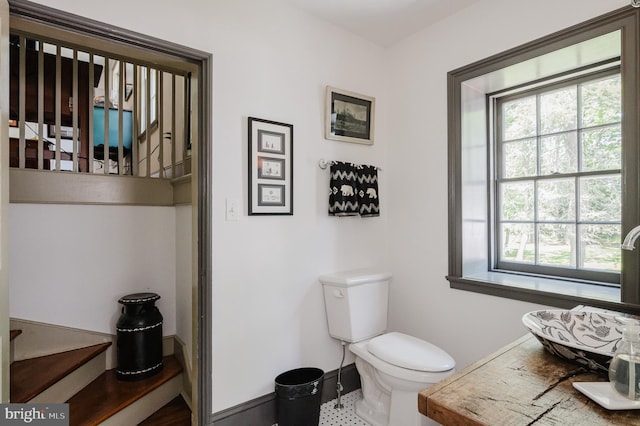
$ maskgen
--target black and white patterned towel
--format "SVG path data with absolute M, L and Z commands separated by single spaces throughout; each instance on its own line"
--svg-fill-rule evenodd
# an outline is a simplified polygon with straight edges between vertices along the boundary
M 330 172 L 329 210 L 329 215 L 338 216 L 354 216 L 359 214 L 358 199 L 358 191 L 357 166 L 351 163 L 334 161 L 331 165 Z
M 378 192 L 378 186 L 377 167 L 369 165 L 362 165 L 358 167 L 357 179 L 358 181 L 358 196 L 359 212 L 362 217 L 374 217 L 380 215 Z

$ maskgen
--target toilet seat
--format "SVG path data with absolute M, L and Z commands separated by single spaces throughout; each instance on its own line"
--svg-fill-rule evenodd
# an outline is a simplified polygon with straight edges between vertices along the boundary
M 369 340 L 356 343 L 349 344 L 349 350 L 355 355 L 373 366 L 377 370 L 396 378 L 400 379 L 424 384 L 425 389 L 429 384 L 437 383 L 455 372 L 455 367 L 447 371 L 439 372 L 432 372 L 413 370 L 397 366 L 383 360 L 372 354 L 368 349 Z
M 440 348 L 430 343 L 412 336 L 396 332 L 391 332 L 375 337 L 368 342 L 367 348 L 369 352 L 378 358 L 388 363 L 399 367 L 417 371 L 428 372 L 441 372 L 450 370 L 455 367 L 455 362 L 451 356 Z

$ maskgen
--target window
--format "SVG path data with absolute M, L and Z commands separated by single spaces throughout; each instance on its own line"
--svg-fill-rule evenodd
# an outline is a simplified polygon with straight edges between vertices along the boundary
M 153 128 L 157 123 L 157 70 L 144 67 L 140 68 L 141 79 L 140 92 L 141 90 L 140 103 L 141 115 L 140 130 L 141 134 L 144 134 L 146 130 L 147 122 L 150 123 L 150 127 Z M 147 114 L 147 100 L 150 106 L 148 117 Z M 147 97 L 147 91 L 149 92 Z
M 640 14 L 638 9 L 626 7 L 552 35 L 450 72 L 448 76 L 449 192 L 449 281 L 452 288 L 565 308 L 585 304 L 623 311 L 636 312 L 640 303 L 640 258 L 636 252 L 620 251 L 621 236 L 640 223 L 640 143 L 640 72 L 637 68 L 640 48 L 637 37 Z
M 617 67 L 613 73 L 606 72 L 577 79 L 571 79 L 533 90 L 526 90 L 510 96 L 495 97 L 496 172 L 495 197 L 496 222 L 494 235 L 495 255 L 497 269 L 566 277 L 619 284 L 621 264 L 621 163 L 622 149 L 621 126 L 621 79 Z

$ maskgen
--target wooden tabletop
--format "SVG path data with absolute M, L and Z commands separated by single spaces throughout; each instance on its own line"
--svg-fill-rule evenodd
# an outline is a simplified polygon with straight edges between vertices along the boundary
M 492 426 L 515 425 L 557 426 L 564 425 L 640 425 L 640 410 L 608 411 L 572 387 L 573 382 L 585 382 L 606 381 L 606 376 L 591 372 L 580 366 L 566 361 L 548 353 L 532 334 L 528 334 L 492 354 L 419 393 L 418 402 L 421 413 L 446 426 L 465 425 L 485 425 Z

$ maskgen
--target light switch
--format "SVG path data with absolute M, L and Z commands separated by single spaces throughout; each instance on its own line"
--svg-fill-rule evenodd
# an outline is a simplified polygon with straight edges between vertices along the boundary
M 226 199 L 226 221 L 238 221 L 240 214 L 240 204 L 238 199 Z

